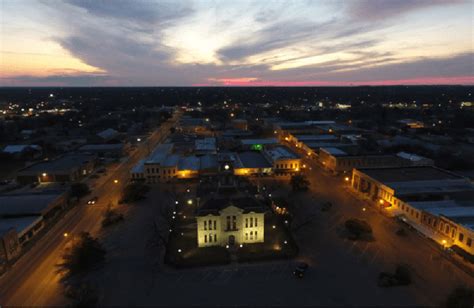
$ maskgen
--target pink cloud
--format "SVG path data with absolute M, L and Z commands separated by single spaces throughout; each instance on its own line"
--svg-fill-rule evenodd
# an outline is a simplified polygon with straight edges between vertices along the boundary
M 238 78 L 210 78 L 208 83 L 198 83 L 192 85 L 194 86 L 276 86 L 289 87 L 296 86 L 294 87 L 303 86 L 356 86 L 371 85 L 375 86 L 394 85 L 456 85 L 460 84 L 465 85 L 474 85 L 474 76 L 459 76 L 455 77 L 424 77 L 411 79 L 391 80 L 365 81 L 356 81 L 352 82 L 346 81 L 282 81 L 260 80 L 257 78 L 250 77 Z

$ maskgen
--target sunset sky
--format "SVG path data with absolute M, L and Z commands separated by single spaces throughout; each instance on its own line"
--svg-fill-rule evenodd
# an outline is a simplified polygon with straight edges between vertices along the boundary
M 0 0 L 0 86 L 132 86 L 251 85 L 272 86 L 430 84 L 474 84 L 473 0 L 420 0 L 288 1 L 270 0 L 180 1 L 64 0 Z

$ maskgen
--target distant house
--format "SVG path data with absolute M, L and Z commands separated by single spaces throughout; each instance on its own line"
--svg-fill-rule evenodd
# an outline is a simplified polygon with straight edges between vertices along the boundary
M 99 139 L 100 140 L 104 142 L 110 142 L 114 140 L 119 140 L 120 134 L 119 132 L 114 129 L 110 128 L 108 128 L 96 134 L 96 135 Z
M 105 157 L 103 156 L 110 157 L 119 157 L 123 156 L 125 147 L 122 143 L 117 143 L 119 144 L 88 144 L 81 146 L 78 150 L 78 152 L 83 153 L 97 154 L 98 156 Z
M 20 170 L 17 174 L 17 182 L 23 184 L 28 184 L 36 182 L 40 183 L 43 182 L 73 182 L 81 179 L 92 172 L 95 164 L 96 157 L 95 155 L 81 154 L 69 154 L 54 160 L 40 162 L 29 166 Z
M 20 159 L 24 158 L 28 159 L 32 159 L 40 157 L 42 154 L 42 148 L 38 145 L 26 145 L 23 144 L 19 145 L 8 145 L 3 149 L 2 153 L 3 153 L 12 157 L 16 159 Z

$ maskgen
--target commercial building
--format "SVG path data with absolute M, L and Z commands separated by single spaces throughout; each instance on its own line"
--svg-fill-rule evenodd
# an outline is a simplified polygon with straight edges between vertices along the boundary
M 358 169 L 365 168 L 389 168 L 394 167 L 417 166 L 433 165 L 433 161 L 420 156 L 403 153 L 400 155 L 377 155 L 372 154 L 362 155 L 351 155 L 341 149 L 334 147 L 328 147 L 326 148 L 321 148 L 318 159 L 325 169 L 335 174 L 350 172 L 354 168 Z
M 94 168 L 96 159 L 96 155 L 80 154 L 67 154 L 57 159 L 49 161 L 43 161 L 29 166 L 20 170 L 17 174 L 17 182 L 23 184 L 51 182 L 71 182 L 78 181 L 92 172 Z
M 21 247 L 18 240 L 18 236 L 15 229 L 10 227 L 6 228 L 0 225 L 0 270 L 5 266 L 5 263 L 13 259 L 18 256 L 21 251 Z
M 474 206 L 473 200 L 474 196 L 474 187 L 468 179 L 444 170 L 430 166 L 421 167 L 391 168 L 354 169 L 352 174 L 351 187 L 359 196 L 364 197 L 371 201 L 392 216 L 400 217 L 420 231 L 444 246 L 456 245 L 469 253 L 474 254 L 473 246 Z
M 119 157 L 123 156 L 125 152 L 125 148 L 124 144 L 120 143 L 116 144 L 88 144 L 81 146 L 78 150 L 78 152 L 83 153 L 94 154 L 103 157 Z
M 255 199 L 248 197 L 243 197 L 239 198 L 226 198 L 212 199 L 203 204 L 199 210 L 196 217 L 197 221 L 197 235 L 198 247 L 221 246 L 231 246 L 243 244 L 248 244 L 264 242 L 265 234 L 264 236 L 265 214 L 264 207 Z
M 278 146 L 273 148 L 264 150 L 263 152 L 267 159 L 271 162 L 274 174 L 289 174 L 299 172 L 301 167 L 301 158 L 295 153 L 288 148 L 283 146 Z

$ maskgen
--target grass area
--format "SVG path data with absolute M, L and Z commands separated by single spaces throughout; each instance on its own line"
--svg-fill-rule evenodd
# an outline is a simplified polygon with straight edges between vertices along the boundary
M 238 249 L 236 253 L 239 262 L 247 262 L 279 259 L 294 258 L 298 253 L 298 248 L 290 233 L 285 226 L 284 223 L 280 217 L 270 213 L 265 215 L 265 242 L 263 243 L 248 244 Z
M 180 219 L 176 221 L 169 236 L 164 262 L 178 268 L 201 266 L 230 264 L 231 258 L 231 253 L 235 253 L 238 262 L 246 262 L 293 258 L 298 254 L 298 248 L 290 233 L 286 228 L 281 218 L 269 212 L 265 218 L 265 243 L 246 244 L 235 249 L 227 249 L 224 247 L 214 247 L 198 248 L 197 243 L 197 233 L 195 227 L 195 218 L 188 216 L 184 219 L 179 215 Z
M 211 265 L 220 265 L 230 263 L 230 253 L 223 247 L 218 247 L 198 248 L 194 221 L 191 217 L 184 220 L 177 221 L 172 231 L 169 236 L 165 257 L 165 263 L 169 264 L 175 267 L 180 268 Z

